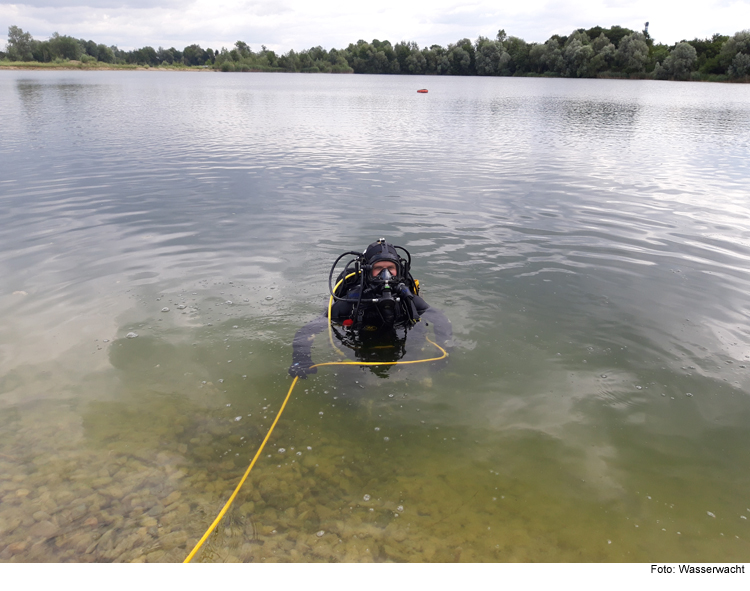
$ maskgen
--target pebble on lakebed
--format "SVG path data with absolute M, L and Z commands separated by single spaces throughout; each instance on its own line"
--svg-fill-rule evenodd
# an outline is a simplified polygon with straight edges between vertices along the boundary
M 150 424 L 122 426 L 122 435 L 130 445 L 73 446 L 68 435 L 81 424 L 60 422 L 41 447 L 39 441 L 31 440 L 38 425 L 27 425 L 12 434 L 19 445 L 14 451 L 23 462 L 0 455 L 0 562 L 181 562 L 210 525 L 238 481 L 265 432 L 225 418 L 223 409 L 197 415 L 186 420 L 163 417 Z M 344 562 L 498 560 L 502 556 L 493 550 L 479 553 L 471 548 L 496 546 L 496 536 L 486 531 L 486 514 L 474 511 L 455 513 L 463 498 L 454 491 L 461 488 L 424 473 L 420 464 L 400 465 L 396 473 L 389 454 L 374 454 L 363 441 L 349 440 L 324 430 L 323 435 L 299 436 L 295 428 L 280 424 L 274 432 L 276 459 L 259 461 L 215 535 L 211 536 L 193 561 L 256 562 Z M 406 503 L 411 509 L 407 517 L 396 517 Z M 285 451 L 291 448 L 306 450 L 302 457 Z M 138 435 L 124 435 L 127 429 L 136 430 Z M 506 546 L 504 560 L 513 554 Z M 232 448 L 227 457 L 218 454 Z M 498 511 L 489 504 L 485 511 Z

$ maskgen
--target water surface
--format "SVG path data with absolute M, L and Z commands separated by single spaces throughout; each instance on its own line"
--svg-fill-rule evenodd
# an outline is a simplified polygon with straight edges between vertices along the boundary
M 230 512 L 197 561 L 748 561 L 750 421 L 748 319 L 750 91 L 746 85 L 594 80 L 131 72 L 0 72 L 0 311 L 0 561 L 180 561 L 216 516 L 257 449 L 288 390 L 292 334 L 324 308 L 330 263 L 344 250 L 359 250 L 382 235 L 410 250 L 425 299 L 452 319 L 455 346 L 446 367 L 410 366 L 379 373 L 351 367 L 324 368 L 297 387 L 263 455 Z M 323 333 L 314 344 L 316 362 L 338 359 Z M 408 341 L 409 356 L 433 355 L 429 343 Z

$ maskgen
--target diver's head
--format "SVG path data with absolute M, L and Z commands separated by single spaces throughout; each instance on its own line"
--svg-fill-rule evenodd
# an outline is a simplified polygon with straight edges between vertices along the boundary
M 394 246 L 386 242 L 384 238 L 381 239 L 369 245 L 364 253 L 364 261 L 370 271 L 367 275 L 369 280 L 376 279 L 387 281 L 403 276 L 402 260 Z

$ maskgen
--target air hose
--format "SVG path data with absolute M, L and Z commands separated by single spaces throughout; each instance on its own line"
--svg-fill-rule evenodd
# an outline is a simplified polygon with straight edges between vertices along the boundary
M 284 400 L 269 430 L 255 455 L 236 488 L 215 519 L 201 538 L 182 563 L 190 563 L 196 554 L 220 522 L 231 506 L 263 450 L 283 412 L 295 386 L 300 378 L 295 377 Z M 349 361 L 327 362 L 312 365 L 311 368 L 327 366 L 346 365 L 366 366 L 399 365 L 422 363 L 441 360 L 448 356 L 447 351 L 428 337 L 427 340 L 442 352 L 442 356 L 425 359 L 389 362 L 361 362 Z

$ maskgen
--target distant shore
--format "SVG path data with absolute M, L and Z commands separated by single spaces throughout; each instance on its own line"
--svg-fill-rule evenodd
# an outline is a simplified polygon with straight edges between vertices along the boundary
M 22 62 L 0 63 L 0 70 L 93 70 L 130 70 L 153 71 L 179 71 L 202 72 L 212 72 L 217 70 L 203 66 L 164 66 L 154 67 L 132 64 L 109 64 L 101 62 L 91 63 L 86 63 L 72 60 L 64 63 Z
M 86 63 L 73 60 L 65 62 L 0 62 L 0 70 L 14 70 L 37 71 L 41 70 L 70 71 L 141 71 L 164 72 L 203 72 L 224 73 L 221 69 L 207 66 L 166 65 L 154 66 L 131 64 L 112 64 L 100 62 Z M 629 74 L 623 74 L 615 72 L 601 72 L 591 79 L 644 80 L 654 80 L 653 74 L 644 72 Z M 724 76 L 720 77 L 709 75 L 690 81 L 699 82 L 738 83 L 743 84 L 750 83 L 750 75 L 743 78 L 728 79 Z M 535 73 L 526 73 L 519 76 L 497 76 L 499 77 L 568 78 L 550 73 L 539 74 Z M 242 73 L 263 72 L 286 72 L 285 70 L 268 68 L 262 69 L 249 68 Z M 421 74 L 425 76 L 436 76 L 436 74 Z

